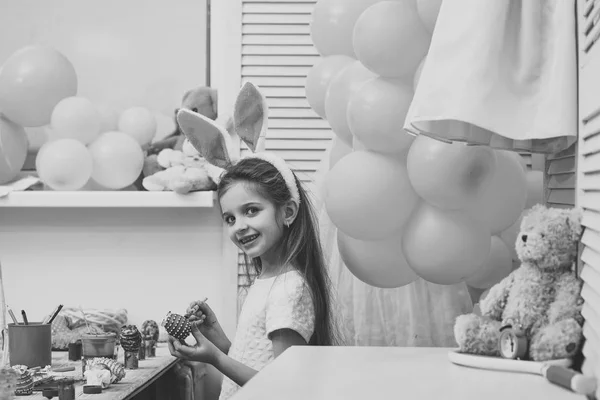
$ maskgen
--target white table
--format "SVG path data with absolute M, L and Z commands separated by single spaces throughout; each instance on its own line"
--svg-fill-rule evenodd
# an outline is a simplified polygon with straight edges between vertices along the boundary
M 232 400 L 267 400 L 271 399 L 302 400 L 364 400 L 379 399 L 426 400 L 430 399 L 491 400 L 542 399 L 547 400 L 586 400 L 585 396 L 575 394 L 551 383 L 541 376 L 473 369 L 452 364 L 447 357 L 449 349 L 439 348 L 357 347 L 331 347 L 297 346 L 289 349 L 261 371 L 234 396 Z

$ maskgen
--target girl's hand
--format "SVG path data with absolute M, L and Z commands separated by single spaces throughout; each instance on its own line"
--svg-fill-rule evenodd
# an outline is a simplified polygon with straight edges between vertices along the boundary
M 186 316 L 190 322 L 197 322 L 199 323 L 198 327 L 201 333 L 209 340 L 219 348 L 223 353 L 227 354 L 231 345 L 231 343 L 225 334 L 217 319 L 215 314 L 208 304 L 204 301 L 193 301 L 186 311 Z
M 183 342 L 171 336 L 168 337 L 168 347 L 171 354 L 176 357 L 187 360 L 207 363 L 213 365 L 217 363 L 219 357 L 222 353 L 217 347 L 200 332 L 199 327 L 202 324 L 198 322 L 193 322 L 191 325 L 191 332 L 197 343 L 195 346 L 189 346 Z

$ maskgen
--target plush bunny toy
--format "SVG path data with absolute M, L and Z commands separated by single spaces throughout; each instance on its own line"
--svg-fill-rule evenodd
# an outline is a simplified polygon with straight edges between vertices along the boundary
M 245 157 L 254 157 L 263 159 L 277 168 L 283 177 L 294 201 L 299 202 L 299 193 L 294 175 L 291 170 L 283 159 L 271 153 L 264 152 L 268 123 L 268 107 L 264 96 L 254 84 L 247 82 L 243 86 L 237 96 L 232 119 L 233 125 L 233 134 L 237 134 L 242 141 L 248 146 L 252 153 Z M 182 108 L 177 115 L 178 124 L 189 141 L 206 161 L 218 168 L 225 169 L 239 160 L 233 150 L 233 141 L 226 128 L 219 125 L 212 120 L 198 113 Z

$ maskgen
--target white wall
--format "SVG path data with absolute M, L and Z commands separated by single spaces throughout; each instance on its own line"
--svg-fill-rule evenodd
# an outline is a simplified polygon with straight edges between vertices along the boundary
M 233 334 L 235 319 L 236 277 L 235 264 L 224 267 L 222 229 L 217 209 L 117 209 L 0 208 L 0 259 L 3 268 L 7 302 L 18 316 L 21 309 L 27 310 L 30 320 L 38 320 L 60 303 L 70 307 L 127 309 L 132 324 L 151 318 L 159 322 L 167 311 L 183 312 L 189 301 L 207 296 L 229 334 Z M 133 105 L 141 105 L 171 117 L 185 90 L 205 84 L 206 58 L 206 0 L 200 0 L 146 0 L 0 0 L 0 64 L 16 50 L 28 44 L 41 43 L 53 46 L 67 56 L 75 66 L 79 81 L 79 94 L 97 103 L 120 110 Z

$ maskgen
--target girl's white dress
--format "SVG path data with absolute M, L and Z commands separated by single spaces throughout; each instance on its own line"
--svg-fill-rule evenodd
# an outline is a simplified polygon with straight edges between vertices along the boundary
M 247 294 L 239 316 L 236 334 L 228 355 L 232 358 L 256 370 L 260 370 L 275 358 L 271 341 L 269 335 L 276 330 L 288 328 L 298 332 L 308 343 L 314 331 L 314 309 L 311 294 L 301 274 L 294 270 L 275 277 L 263 279 L 255 279 Z M 229 399 L 240 387 L 226 376 L 224 376 L 219 400 Z
M 577 127 L 577 60 L 575 0 L 444 0 L 441 5 L 431 43 L 403 129 L 416 134 L 423 134 L 443 140 L 458 141 L 512 150 L 546 153 L 553 153 L 566 149 L 576 141 Z

